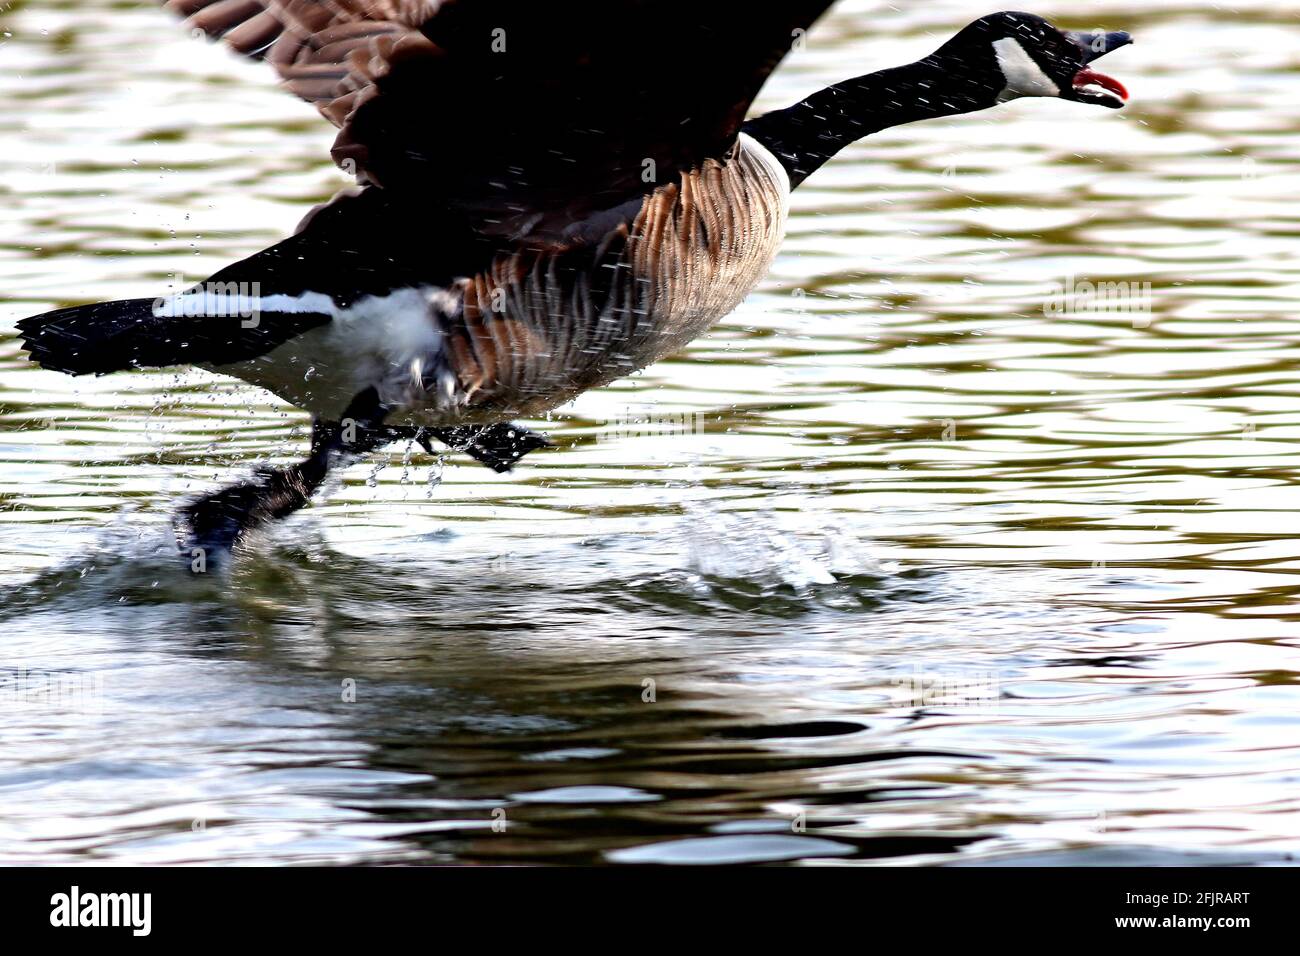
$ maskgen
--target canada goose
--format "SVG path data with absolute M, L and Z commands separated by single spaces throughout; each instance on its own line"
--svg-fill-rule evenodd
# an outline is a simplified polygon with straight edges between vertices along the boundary
M 768 75 L 830 0 L 795 0 L 766 6 L 731 0 L 573 0 L 559 17 L 553 4 L 510 0 L 168 0 L 188 25 L 274 67 L 290 91 L 312 102 L 340 129 L 331 154 L 358 184 L 310 213 L 293 236 L 176 295 L 67 307 L 18 322 L 25 348 L 41 366 L 75 375 L 184 364 L 215 370 L 265 388 L 313 415 L 312 453 L 296 466 L 269 470 L 183 506 L 177 526 L 184 553 L 228 550 L 248 529 L 304 506 L 332 466 L 400 438 L 437 439 L 501 472 L 547 440 L 511 421 L 544 412 L 677 351 L 736 307 L 765 274 L 782 240 L 791 190 L 845 146 L 868 134 L 907 122 L 975 111 L 1021 96 L 1048 96 L 1118 108 L 1128 96 L 1121 84 L 1088 66 L 1100 55 L 1130 42 L 1128 34 L 1066 32 L 1029 13 L 1003 12 L 980 18 L 921 61 L 839 82 L 791 106 L 745 122 L 746 111 Z

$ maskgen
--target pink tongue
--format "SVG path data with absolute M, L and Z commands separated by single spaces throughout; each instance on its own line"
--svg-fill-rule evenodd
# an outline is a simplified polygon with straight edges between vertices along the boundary
M 1093 83 L 1113 93 L 1126 101 L 1129 97 L 1128 91 L 1119 81 L 1111 77 L 1084 67 L 1075 74 L 1072 84 L 1077 88 Z

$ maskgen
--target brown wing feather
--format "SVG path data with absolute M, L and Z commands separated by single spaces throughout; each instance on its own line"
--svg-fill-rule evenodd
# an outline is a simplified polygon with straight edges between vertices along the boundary
M 292 93 L 316 105 L 339 126 L 346 120 L 347 111 L 339 108 L 336 101 L 372 84 L 376 76 L 383 72 L 382 62 L 398 39 L 420 37 L 418 26 L 434 15 L 441 4 L 436 0 L 166 0 L 164 7 L 184 17 L 186 26 L 222 40 L 240 54 L 269 61 Z

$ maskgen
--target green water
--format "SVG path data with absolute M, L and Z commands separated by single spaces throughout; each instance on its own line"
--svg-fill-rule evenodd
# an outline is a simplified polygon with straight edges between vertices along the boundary
M 1050 2 L 1031 7 L 1071 27 L 1131 30 L 1138 42 L 1105 61 L 1134 95 L 1121 113 L 1045 100 L 891 131 L 856 145 L 797 192 L 786 250 L 743 308 L 684 353 L 537 423 L 558 441 L 507 477 L 402 450 L 351 469 L 326 500 L 255 542 L 228 579 L 188 580 L 172 558 L 168 514 L 179 500 L 305 450 L 305 416 L 257 391 L 201 373 L 137 373 L 77 381 L 29 366 L 8 334 L 0 351 L 0 860 L 152 862 L 613 862 L 1166 863 L 1288 860 L 1300 843 L 1300 735 L 1297 482 L 1300 388 L 1294 306 L 1300 286 L 1299 14 L 1266 2 Z M 0 16 L 0 326 L 60 304 L 172 291 L 275 241 L 345 181 L 326 156 L 333 132 L 308 107 L 275 90 L 266 70 L 193 40 L 147 3 L 30 1 Z M 924 4 L 842 3 L 765 90 L 763 105 L 778 106 L 834 79 L 915 59 L 991 4 L 938 0 Z M 1088 288 L 1129 282 L 1108 299 Z

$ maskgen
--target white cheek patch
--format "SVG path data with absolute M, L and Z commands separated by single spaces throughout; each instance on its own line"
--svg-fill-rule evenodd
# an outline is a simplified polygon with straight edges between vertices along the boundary
M 1049 78 L 1015 38 L 1005 37 L 993 42 L 998 64 L 1007 84 L 997 99 L 997 103 L 1023 96 L 1060 96 L 1060 91 L 1056 84 Z

